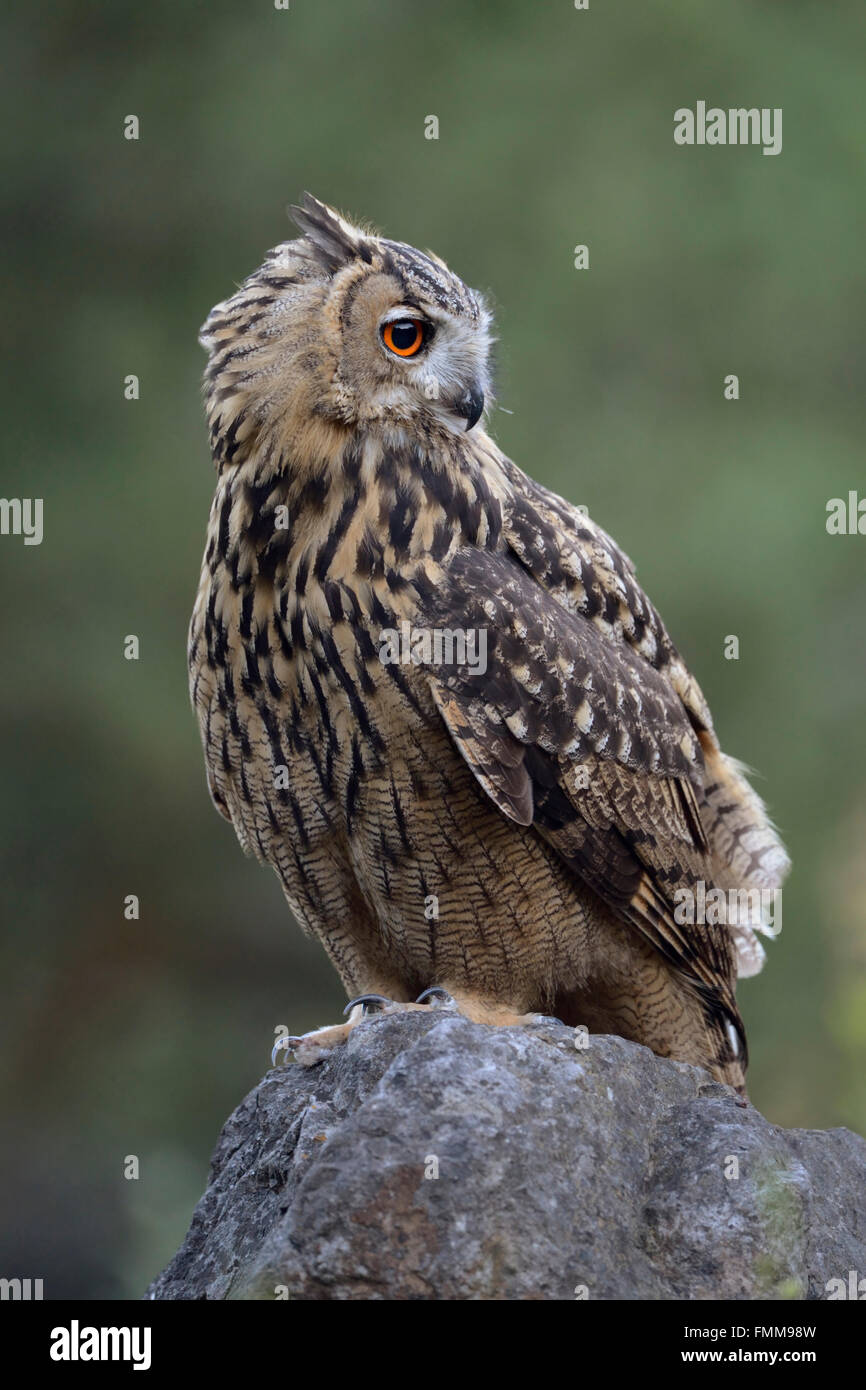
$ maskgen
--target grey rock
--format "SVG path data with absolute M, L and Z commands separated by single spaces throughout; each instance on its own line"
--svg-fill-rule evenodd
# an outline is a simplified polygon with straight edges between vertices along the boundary
M 528 1028 L 494 1029 L 470 1023 L 447 1009 L 373 1017 L 354 1030 L 346 1046 L 312 1069 L 293 1065 L 269 1072 L 227 1121 L 216 1147 L 209 1182 L 182 1247 L 147 1292 L 154 1299 L 733 1299 L 825 1298 L 827 1280 L 866 1273 L 866 1142 L 848 1131 L 789 1131 L 774 1126 L 699 1069 L 666 1060 L 617 1037 L 592 1035 L 586 1050 L 577 1050 L 573 1030 L 551 1020 Z

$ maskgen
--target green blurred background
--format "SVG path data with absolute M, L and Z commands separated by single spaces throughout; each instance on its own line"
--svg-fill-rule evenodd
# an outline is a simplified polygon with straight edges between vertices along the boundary
M 242 856 L 230 828 L 212 810 L 186 688 L 185 643 L 213 481 L 200 402 L 198 324 L 290 229 L 283 209 L 305 188 L 399 238 L 435 250 L 497 306 L 499 404 L 491 425 L 503 448 L 527 470 L 591 512 L 623 545 L 710 699 L 724 747 L 752 765 L 795 861 L 784 899 L 784 928 L 763 975 L 740 989 L 752 1049 L 751 1092 L 761 1110 L 780 1125 L 866 1127 L 866 656 L 866 538 L 825 533 L 826 501 L 866 485 L 864 462 L 864 13 L 856 3 L 629 4 L 493 3 L 292 0 L 288 12 L 257 2 L 44 4 L 7 21 L 2 170 L 6 248 L 3 497 L 44 497 L 46 534 L 40 548 L 1 536 L 2 600 L 3 1107 L 0 1276 L 44 1277 L 46 1296 L 137 1297 L 182 1239 L 220 1124 L 265 1070 L 276 1024 L 299 1030 L 338 1019 L 343 994 L 320 949 L 293 926 L 275 877 Z M 784 108 L 784 149 L 675 147 L 673 111 L 696 103 Z M 123 660 L 123 636 L 140 636 L 141 660 Z M 723 399 L 723 377 L 739 374 L 741 400 Z M 141 400 L 124 401 L 123 377 L 140 376 Z M 141 895 L 141 920 L 123 919 L 128 893 Z M 573 269 L 575 244 L 589 244 L 590 270 Z M 140 141 L 122 138 L 128 113 L 140 117 Z M 726 635 L 740 636 L 740 660 L 723 659 Z M 439 142 L 423 138 L 427 114 L 440 117 Z M 123 1160 L 138 1155 L 141 1179 L 124 1180 Z

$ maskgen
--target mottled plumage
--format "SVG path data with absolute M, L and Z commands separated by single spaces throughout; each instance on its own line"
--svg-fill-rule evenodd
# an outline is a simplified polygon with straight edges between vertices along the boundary
M 675 917 L 676 892 L 696 888 L 774 888 L 788 867 L 784 851 L 738 765 L 720 752 L 707 706 L 621 550 L 585 514 L 534 482 L 503 456 L 477 421 L 488 392 L 489 317 L 483 302 L 435 257 L 362 231 L 308 196 L 293 215 L 304 237 L 282 245 L 205 323 L 207 409 L 218 479 L 190 638 L 191 689 L 202 730 L 211 793 L 244 846 L 276 870 L 299 924 L 321 940 L 351 995 L 375 993 L 405 1004 L 441 985 L 472 1018 L 502 1023 L 538 1011 L 642 1041 L 659 1053 L 706 1065 L 716 1076 L 742 1088 L 747 1046 L 734 995 L 736 974 L 760 969 L 762 951 L 749 924 L 681 925 Z M 486 666 L 416 648 L 416 661 L 382 661 L 382 633 L 411 630 L 484 631 Z M 345 1027 L 297 1043 L 308 1059 L 345 1036 Z

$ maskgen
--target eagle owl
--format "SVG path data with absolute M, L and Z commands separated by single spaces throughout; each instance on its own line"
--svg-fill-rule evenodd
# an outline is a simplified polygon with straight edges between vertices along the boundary
M 347 1023 L 287 1041 L 307 1064 L 341 1042 L 367 1010 L 445 1006 L 488 1024 L 515 1024 L 546 1015 L 641 1042 L 661 1055 L 695 1063 L 742 1091 L 748 1053 L 734 983 L 763 962 L 755 914 L 690 925 L 678 906 L 702 888 L 736 896 L 777 887 L 787 868 L 786 854 L 740 766 L 720 751 L 707 705 L 620 548 L 583 512 L 535 482 L 500 452 L 481 422 L 490 399 L 488 309 L 439 258 L 369 232 L 307 195 L 292 214 L 302 237 L 279 245 L 231 297 L 214 307 L 200 334 L 209 355 L 204 384 L 217 484 L 189 643 L 190 691 L 201 727 L 211 796 L 245 848 L 273 867 L 301 928 L 319 938 L 353 1000 Z

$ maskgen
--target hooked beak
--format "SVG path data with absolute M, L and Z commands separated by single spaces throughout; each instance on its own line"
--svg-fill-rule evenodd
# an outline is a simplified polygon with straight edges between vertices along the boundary
M 466 431 L 471 430 L 481 417 L 484 407 L 485 400 L 483 392 L 477 384 L 472 383 L 459 398 L 453 407 L 454 413 L 466 420 Z

